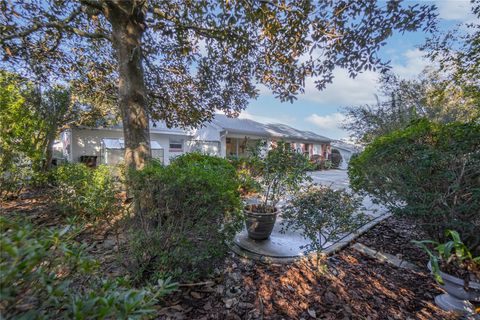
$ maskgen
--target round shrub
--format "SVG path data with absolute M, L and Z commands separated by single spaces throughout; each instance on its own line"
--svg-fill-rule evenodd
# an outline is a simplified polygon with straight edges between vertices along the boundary
M 115 178 L 112 173 L 111 168 L 105 165 L 101 165 L 96 168 L 90 168 L 82 163 L 74 163 L 72 164 L 65 164 L 57 167 L 53 173 L 53 177 L 56 188 L 54 195 L 54 200 L 63 212 L 69 215 L 75 215 L 87 221 L 92 221 L 100 219 L 107 219 L 120 210 L 121 204 L 121 199 L 116 195 L 119 191 L 115 184 Z
M 332 168 L 337 168 L 339 167 L 342 160 L 342 157 L 339 150 L 335 149 L 332 149 L 331 152 L 331 160 Z
M 405 129 L 396 131 L 377 139 L 371 144 L 358 157 L 350 159 L 349 174 L 352 187 L 356 190 L 362 190 L 373 195 L 383 204 L 395 212 L 409 216 L 421 224 L 434 240 L 445 242 L 445 230 L 456 230 L 463 235 L 465 243 L 473 250 L 479 253 L 480 237 L 480 123 L 463 123 L 437 124 L 424 119 L 414 122 Z
M 168 166 L 153 162 L 140 171 L 131 173 L 130 181 L 137 203 L 137 216 L 133 218 L 132 238 L 130 252 L 134 277 L 139 281 L 152 280 L 169 274 L 181 280 L 190 280 L 209 272 L 219 258 L 223 257 L 227 250 L 226 241 L 230 241 L 241 227 L 242 218 L 241 211 L 241 203 L 238 191 L 239 184 L 234 167 L 226 159 L 195 153 L 179 156 Z

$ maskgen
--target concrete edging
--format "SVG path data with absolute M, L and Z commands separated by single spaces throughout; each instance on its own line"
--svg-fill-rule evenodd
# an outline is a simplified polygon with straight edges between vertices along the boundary
M 290 257 L 274 257 L 263 255 L 258 254 L 240 247 L 236 243 L 232 242 L 227 245 L 236 254 L 242 257 L 258 261 L 262 263 L 269 264 L 283 264 L 290 263 L 313 255 L 316 253 L 311 253 L 307 255 L 302 255 Z M 392 215 L 389 213 L 384 213 L 359 228 L 355 231 L 346 235 L 325 249 L 324 253 L 327 255 L 331 255 L 341 250 L 350 244 L 350 243 L 382 221 L 386 219 Z

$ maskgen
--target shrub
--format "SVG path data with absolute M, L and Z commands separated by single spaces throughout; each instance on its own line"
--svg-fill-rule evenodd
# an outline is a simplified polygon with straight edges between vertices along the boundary
M 332 168 L 332 161 L 328 159 L 323 158 L 323 156 L 319 155 L 314 155 L 311 160 L 311 165 L 310 170 L 327 170 Z
M 239 185 L 234 168 L 226 159 L 195 153 L 179 156 L 167 167 L 153 161 L 141 171 L 131 173 L 130 180 L 133 192 L 137 202 L 137 213 L 133 220 L 132 237 L 129 255 L 132 259 L 131 269 L 138 281 L 150 280 L 166 274 L 186 280 L 202 275 L 210 270 L 219 257 L 223 257 L 227 250 L 225 242 L 230 241 L 241 226 L 241 203 L 238 191 Z
M 58 319 L 73 318 L 77 319 L 138 318 L 155 314 L 153 305 L 157 303 L 159 298 L 174 290 L 176 286 L 168 281 L 160 281 L 158 285 L 137 290 L 131 288 L 126 279 L 111 280 L 101 277 L 98 268 L 98 263 L 87 256 L 85 252 L 86 246 L 74 240 L 81 229 L 70 224 L 62 228 L 36 228 L 25 220 L 15 220 L 0 216 L 0 258 L 0 313 L 7 318 L 39 319 L 50 318 Z
M 30 179 L 34 174 L 30 164 L 27 158 L 19 154 L 13 156 L 13 151 L 2 155 L 0 161 L 0 166 L 2 170 L 0 173 L 0 199 L 5 198 L 18 196 Z M 0 150 L 1 155 L 4 150 Z M 9 154 L 12 158 L 7 158 Z
M 356 190 L 362 190 L 375 196 L 378 201 L 396 213 L 406 215 L 416 220 L 434 240 L 445 242 L 445 230 L 456 230 L 462 235 L 467 246 L 478 254 L 480 249 L 480 124 L 472 123 L 453 123 L 445 125 L 432 123 L 426 120 L 420 120 L 413 123 L 405 129 L 396 131 L 377 139 L 357 157 L 351 159 L 349 167 L 349 175 L 352 187 Z
M 339 167 L 341 162 L 342 162 L 342 157 L 339 150 L 335 149 L 332 149 L 331 152 L 331 167 L 336 169 L 337 168 Z
M 71 215 L 78 216 L 85 220 L 92 221 L 108 218 L 113 214 L 119 211 L 121 207 L 121 200 L 117 196 L 118 190 L 115 185 L 115 179 L 109 167 L 105 165 L 101 165 L 95 169 L 89 168 L 84 164 L 79 163 L 67 164 L 57 167 L 54 172 L 54 179 L 56 186 L 56 191 L 54 195 L 56 202 L 62 211 Z
M 296 195 L 284 208 L 282 214 L 283 219 L 282 226 L 282 232 L 287 229 L 300 230 L 304 236 L 310 240 L 311 243 L 302 248 L 307 252 L 316 252 L 317 259 L 317 268 L 319 265 L 320 257 L 327 244 L 337 240 L 347 233 L 352 232 L 359 228 L 365 221 L 364 215 L 359 212 L 362 202 L 361 198 L 342 190 L 334 190 L 328 187 L 318 186 L 314 185 L 308 187 L 306 190 Z
M 259 192 L 261 188 L 257 180 L 259 176 L 261 169 L 261 162 L 255 157 L 250 156 L 245 158 L 228 158 L 229 162 L 236 168 L 238 178 L 240 184 L 239 189 L 242 194 L 255 193 Z
M 279 141 L 276 147 L 272 148 L 264 155 L 260 154 L 254 157 L 259 164 L 258 180 L 262 193 L 261 198 L 261 203 L 255 211 L 267 212 L 275 207 L 281 198 L 288 194 L 294 193 L 300 189 L 302 183 L 309 180 L 307 173 L 310 167 L 308 159 L 302 154 L 294 150 L 287 144 L 283 141 Z

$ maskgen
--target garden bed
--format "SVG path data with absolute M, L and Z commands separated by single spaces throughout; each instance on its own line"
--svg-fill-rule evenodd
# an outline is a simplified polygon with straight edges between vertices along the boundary
M 453 315 L 444 312 L 433 304 L 434 297 L 441 292 L 428 272 L 415 272 L 397 268 L 387 264 L 381 263 L 350 248 L 346 249 L 330 257 L 327 262 L 328 269 L 323 275 L 317 276 L 311 270 L 311 262 L 305 261 L 287 265 L 266 265 L 229 254 L 223 265 L 218 266 L 213 276 L 204 279 L 198 283 L 183 285 L 161 305 L 157 306 L 159 319 L 346 319 L 453 319 Z M 410 244 L 411 237 L 406 235 L 413 231 L 406 221 L 400 223 L 394 218 L 390 218 L 362 236 L 359 241 L 373 248 L 382 249 L 393 254 L 403 254 L 405 259 L 423 265 L 425 257 Z M 102 261 L 102 269 L 111 276 L 122 274 L 121 265 L 116 257 L 111 233 L 108 235 L 89 232 L 82 236 L 83 240 L 95 245 L 91 246 L 91 253 Z M 48 216 L 57 221 L 55 212 L 46 204 L 47 198 L 35 196 L 26 196 L 14 201 L 2 204 L 5 213 L 20 212 L 36 217 L 41 216 L 40 222 L 50 225 Z M 408 246 L 396 252 L 396 248 L 401 246 Z M 414 238 L 422 237 L 416 232 Z
M 210 283 L 192 287 L 187 287 L 172 297 L 170 301 L 171 305 L 160 310 L 163 319 L 312 319 L 316 317 L 320 319 L 453 319 L 454 316 L 443 311 L 434 305 L 433 299 L 440 291 L 429 274 L 412 272 L 390 266 L 372 259 L 350 248 L 348 248 L 328 259 L 328 272 L 318 277 L 310 270 L 310 262 L 301 262 L 290 265 L 265 265 L 232 256 L 227 259 L 224 271 L 217 273 L 217 277 Z
M 427 270 L 426 266 L 429 260 L 427 254 L 420 248 L 411 241 L 414 240 L 424 240 L 429 238 L 420 228 L 406 218 L 391 216 L 380 223 L 357 239 L 357 242 L 361 243 L 375 250 L 394 255 L 401 259 L 415 264 L 424 270 Z

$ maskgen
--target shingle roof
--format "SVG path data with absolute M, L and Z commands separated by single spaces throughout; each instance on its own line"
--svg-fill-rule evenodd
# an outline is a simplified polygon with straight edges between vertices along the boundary
M 331 142 L 332 140 L 326 137 L 317 134 L 310 131 L 305 131 L 294 128 L 284 124 L 266 124 L 265 127 L 267 127 L 273 135 L 282 138 L 286 138 L 290 139 L 307 141 L 322 142 Z
M 231 133 L 248 134 L 256 135 L 264 137 L 270 137 L 297 140 L 319 142 L 331 142 L 332 139 L 316 134 L 310 131 L 299 130 L 284 124 L 263 124 L 249 119 L 231 118 L 221 114 L 216 114 L 212 122 L 223 129 Z
M 228 131 L 232 133 L 249 134 L 257 135 L 267 137 L 269 136 L 269 133 L 263 124 L 249 119 L 234 118 L 230 118 L 224 115 L 220 114 L 216 114 L 212 122 L 223 129 Z

